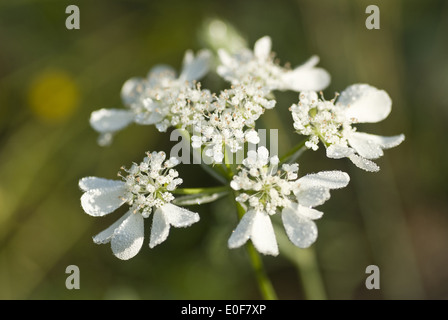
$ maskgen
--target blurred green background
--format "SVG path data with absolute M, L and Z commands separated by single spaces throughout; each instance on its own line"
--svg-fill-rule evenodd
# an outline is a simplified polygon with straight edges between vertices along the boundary
M 332 83 L 324 92 L 327 100 L 352 83 L 367 83 L 387 91 L 393 99 L 392 114 L 381 123 L 362 126 L 363 131 L 384 135 L 406 134 L 406 141 L 398 147 L 387 151 L 379 161 L 381 172 L 374 174 L 361 171 L 346 160 L 326 160 L 323 151 L 305 153 L 300 160 L 300 173 L 337 169 L 348 171 L 352 179 L 347 189 L 333 191 L 331 200 L 321 207 L 326 215 L 317 222 L 320 236 L 313 246 L 328 299 L 448 299 L 448 151 L 446 147 L 448 111 L 448 1 L 391 0 L 387 1 L 368 0 L 196 1 L 168 0 L 162 1 L 2 0 L 0 7 L 0 299 L 256 299 L 260 297 L 245 250 L 228 250 L 225 243 L 236 224 L 236 215 L 222 202 L 193 208 L 201 214 L 201 221 L 188 229 L 172 229 L 167 242 L 150 250 L 146 240 L 141 252 L 129 261 L 120 261 L 113 256 L 109 245 L 96 246 L 91 238 L 119 217 L 119 212 L 103 218 L 93 218 L 82 212 L 77 182 L 81 177 L 93 175 L 113 179 L 121 166 L 140 161 L 147 150 L 168 150 L 173 143 L 153 127 L 134 125 L 119 133 L 111 147 L 101 148 L 96 143 L 97 135 L 88 124 L 90 112 L 100 108 L 121 108 L 120 89 L 125 80 L 134 76 L 144 76 L 153 65 L 163 62 L 179 68 L 185 50 L 203 48 L 206 22 L 214 18 L 223 19 L 240 31 L 250 47 L 264 34 L 272 37 L 274 50 L 282 63 L 300 64 L 313 54 L 321 56 L 320 65 L 332 74 Z M 282 256 L 263 258 L 280 299 L 302 299 L 306 297 L 300 277 L 290 260 Z M 296 93 L 278 94 L 277 114 L 281 141 L 280 153 L 301 140 L 292 131 L 292 120 L 287 108 L 298 99 Z M 186 187 L 217 185 L 198 166 L 178 167 Z M 381 290 L 365 289 L 366 266 L 376 264 L 381 270 Z M 71 4 L 80 6 L 81 30 L 67 30 L 65 8 Z M 365 9 L 370 3 L 380 7 L 380 30 L 367 30 Z M 80 269 L 81 290 L 66 290 L 67 265 L 77 265 Z M 224 85 L 211 75 L 203 80 L 203 86 L 218 90 Z

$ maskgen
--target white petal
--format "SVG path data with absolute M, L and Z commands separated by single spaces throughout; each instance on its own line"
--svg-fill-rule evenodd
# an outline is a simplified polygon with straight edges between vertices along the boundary
M 178 206 L 174 205 L 170 203 L 168 203 L 163 206 L 160 209 L 163 211 L 167 221 L 174 227 L 186 227 L 191 225 L 199 221 L 199 214 Z
M 359 156 L 355 154 L 353 154 L 349 156 L 349 158 L 357 167 L 370 172 L 376 172 L 380 170 L 379 166 L 375 163 L 369 160 Z
M 247 157 L 243 160 L 243 164 L 244 164 L 249 167 L 255 164 L 257 160 L 257 151 L 253 150 L 249 150 L 247 154 Z M 247 164 L 247 165 L 245 164 L 246 162 Z
M 135 256 L 140 250 L 142 246 L 144 239 L 144 219 L 140 213 L 131 213 L 121 224 L 116 230 L 114 234 L 111 239 L 111 247 L 113 252 L 116 257 L 122 260 L 127 260 Z
M 121 98 L 124 104 L 128 106 L 132 104 L 137 103 L 140 99 L 145 90 L 146 82 L 146 80 L 142 78 L 135 77 L 126 81 L 123 85 L 121 91 Z
M 221 65 L 218 66 L 216 70 L 218 74 L 220 76 L 228 81 L 232 81 L 234 78 L 234 74 L 233 69 L 236 68 L 236 62 L 233 58 L 228 52 L 223 49 L 219 49 L 218 51 L 218 55 L 221 62 Z
M 114 132 L 122 129 L 130 124 L 134 119 L 134 114 L 131 110 L 113 109 L 101 109 L 96 111 L 92 112 L 90 119 L 90 124 L 94 130 L 101 133 Z
M 188 81 L 198 80 L 202 78 L 208 71 L 210 66 L 211 60 L 211 55 L 210 51 L 206 50 L 202 50 L 198 52 L 196 58 L 191 51 L 187 51 L 184 58 L 183 68 L 181 74 L 180 79 Z
M 320 219 L 323 215 L 323 212 L 320 211 L 315 209 L 306 207 L 299 205 L 298 206 L 298 211 L 300 216 L 307 219 L 314 220 Z
M 326 153 L 327 157 L 334 159 L 338 159 L 346 157 L 348 157 L 353 154 L 354 154 L 354 150 L 351 148 L 343 145 L 334 144 L 330 146 L 326 149 Z
M 223 49 L 219 49 L 218 52 L 218 56 L 223 66 L 229 67 L 233 67 L 234 65 L 235 60 L 232 57 L 227 51 Z
M 258 160 L 262 162 L 263 164 L 267 164 L 267 163 L 269 159 L 269 152 L 266 147 L 262 146 L 257 149 L 258 156 Z
M 341 171 L 323 171 L 315 174 L 309 174 L 299 179 L 298 182 L 302 188 L 313 187 L 319 186 L 332 189 L 336 189 L 346 187 L 350 180 L 350 176 L 346 173 Z
M 319 63 L 320 59 L 317 55 L 312 55 L 307 61 L 301 65 L 297 67 L 296 68 L 296 69 L 300 68 L 309 69 L 314 67 Z
M 309 219 L 314 220 L 319 219 L 323 216 L 323 212 L 317 210 L 312 208 L 306 207 L 297 203 L 293 202 L 287 207 L 284 207 L 295 212 L 295 214 L 300 216 L 305 219 Z
M 194 59 L 194 52 L 191 50 L 187 50 L 184 55 L 184 57 L 182 63 L 183 67 L 185 67 L 190 64 L 193 63 Z
M 284 85 L 284 90 L 291 90 L 299 92 L 302 91 L 319 91 L 324 89 L 330 84 L 331 78 L 329 73 L 325 69 L 313 67 L 318 63 L 319 59 L 317 56 L 312 56 L 309 60 L 302 65 L 290 71 L 286 72 L 282 78 Z
M 254 217 L 251 229 L 251 239 L 255 247 L 260 253 L 267 254 L 275 256 L 279 253 L 276 239 L 274 231 L 270 217 L 267 213 L 257 211 Z
M 98 145 L 103 147 L 108 146 L 112 143 L 113 139 L 113 134 L 109 132 L 105 133 L 102 133 L 98 136 L 97 141 Z
M 367 159 L 376 159 L 384 155 L 380 145 L 368 137 L 357 132 L 354 132 L 349 135 L 348 140 L 351 147 L 356 150 L 359 155 Z
M 319 186 L 303 188 L 300 185 L 299 189 L 293 190 L 293 191 L 297 198 L 298 203 L 303 206 L 308 207 L 314 207 L 322 204 L 330 198 L 330 193 L 328 188 L 323 187 Z
M 135 120 L 136 123 L 142 125 L 150 125 L 155 124 L 161 121 L 166 117 L 158 112 L 149 112 L 151 113 L 140 114 L 136 115 Z
M 132 213 L 133 212 L 129 211 L 128 212 L 121 217 L 121 218 L 116 221 L 109 227 L 101 232 L 95 236 L 93 238 L 94 243 L 99 244 L 104 244 L 110 242 L 111 239 L 114 234 L 115 230 L 121 225 L 123 221 L 127 219 Z
M 112 188 L 116 187 L 121 186 L 123 185 L 123 181 L 118 180 L 114 180 L 102 178 L 94 177 L 85 177 L 79 180 L 79 186 L 83 191 L 87 191 L 92 189 L 107 188 Z
M 162 88 L 169 84 L 168 83 L 168 82 L 176 79 L 176 71 L 171 66 L 162 64 L 161 64 L 154 66 L 149 72 L 147 76 L 148 82 L 149 87 L 152 88 L 162 87 Z
M 269 57 L 271 51 L 272 41 L 271 43 L 271 38 L 269 36 L 265 36 L 256 41 L 255 45 L 254 46 L 254 56 L 260 60 L 267 60 Z
M 152 248 L 166 240 L 169 234 L 170 226 L 169 221 L 168 223 L 167 218 L 161 208 L 158 208 L 155 212 L 153 216 L 152 229 L 151 227 L 150 241 L 149 245 L 151 249 Z
M 316 241 L 318 233 L 317 227 L 315 223 L 311 220 L 303 217 L 298 210 L 291 208 L 286 207 L 282 212 L 282 219 L 285 230 L 291 242 L 295 245 L 301 248 L 307 248 Z M 300 205 L 299 211 L 303 208 Z
M 374 123 L 385 119 L 391 111 L 392 101 L 388 94 L 383 90 L 379 90 L 369 85 L 363 84 L 357 84 L 350 86 L 342 92 L 337 101 L 337 104 L 341 104 L 346 107 L 345 112 L 348 119 L 354 118 L 358 122 Z
M 106 188 L 92 189 L 84 193 L 81 198 L 81 203 L 82 207 L 87 214 L 94 216 L 103 216 L 112 212 L 118 208 L 125 203 L 124 196 L 126 191 L 124 182 L 119 181 L 122 183 L 115 186 Z
M 254 222 L 255 212 L 254 210 L 251 210 L 244 214 L 244 215 L 236 228 L 233 232 L 231 236 L 228 241 L 228 247 L 232 249 L 237 248 L 245 244 L 251 235 L 253 222 Z
M 357 136 L 362 137 L 367 140 L 369 140 L 379 145 L 384 149 L 387 149 L 398 146 L 399 144 L 405 140 L 405 136 L 402 134 L 394 136 L 387 136 L 389 137 L 384 136 L 374 135 L 360 132 L 356 132 Z

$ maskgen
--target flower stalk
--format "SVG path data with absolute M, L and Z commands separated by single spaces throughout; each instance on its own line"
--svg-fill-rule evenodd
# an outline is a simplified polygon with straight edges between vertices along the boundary
M 255 275 L 260 292 L 264 300 L 277 300 L 277 295 L 273 286 L 265 270 L 262 259 L 260 255 L 251 242 L 246 243 L 246 248 L 249 256 L 250 262 L 255 273 Z M 245 211 L 241 204 L 235 201 L 234 202 L 236 207 L 239 220 L 241 220 L 245 213 Z M 237 195 L 235 192 L 234 194 L 235 198 Z

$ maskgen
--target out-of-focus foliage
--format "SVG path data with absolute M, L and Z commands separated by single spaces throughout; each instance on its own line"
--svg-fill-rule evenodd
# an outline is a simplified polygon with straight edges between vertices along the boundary
M 185 49 L 198 49 L 210 43 L 208 22 L 215 17 L 231 24 L 226 30 L 234 34 L 236 47 L 246 42 L 250 47 L 260 36 L 269 35 L 273 40 L 273 48 L 282 62 L 297 66 L 314 53 L 321 57 L 321 65 L 332 74 L 332 84 L 324 92 L 326 99 L 353 83 L 367 83 L 387 91 L 393 99 L 392 113 L 384 123 L 363 126 L 363 131 L 386 135 L 405 133 L 406 141 L 400 146 L 388 151 L 378 162 L 382 169 L 376 174 L 362 172 L 346 161 L 325 159 L 323 151 L 305 153 L 300 160 L 300 173 L 336 169 L 346 170 L 352 177 L 349 187 L 333 193 L 331 200 L 322 207 L 326 215 L 318 222 L 320 236 L 314 246 L 329 299 L 448 299 L 448 152 L 446 146 L 448 111 L 448 3 L 444 1 L 391 0 L 387 1 L 330 0 L 160 1 L 79 0 L 81 30 L 67 30 L 65 8 L 72 3 L 64 0 L 5 0 L 0 5 L 0 299 L 243 299 L 260 298 L 244 249 L 230 251 L 225 244 L 236 223 L 236 216 L 225 200 L 196 208 L 202 220 L 189 229 L 175 229 L 163 245 L 150 250 L 146 241 L 141 253 L 128 262 L 120 261 L 113 256 L 108 245 L 93 245 L 92 236 L 107 227 L 117 216 L 96 219 L 85 214 L 80 206 L 77 180 L 88 175 L 115 178 L 120 166 L 140 161 L 146 151 L 168 150 L 175 143 L 152 127 L 134 125 L 119 133 L 111 147 L 101 148 L 96 143 L 97 134 L 88 126 L 90 112 L 102 107 L 121 107 L 119 92 L 124 81 L 133 76 L 144 76 L 153 65 L 163 63 L 179 68 Z M 263 259 L 281 299 L 298 299 L 304 297 L 299 276 L 288 259 L 281 257 Z M 292 120 L 287 108 L 298 99 L 295 93 L 278 94 L 278 105 L 263 117 L 265 126 L 279 128 L 280 152 L 284 152 L 301 138 L 292 132 Z M 178 166 L 186 188 L 216 185 L 198 166 Z M 371 264 L 379 265 L 381 272 L 381 290 L 365 289 L 365 268 Z M 367 30 L 365 7 L 370 4 L 378 4 L 381 14 L 381 30 Z M 81 290 L 67 290 L 65 268 L 73 263 L 81 269 Z M 218 91 L 225 85 L 211 74 L 202 83 Z M 214 24 L 213 46 L 223 46 L 219 37 L 223 24 Z

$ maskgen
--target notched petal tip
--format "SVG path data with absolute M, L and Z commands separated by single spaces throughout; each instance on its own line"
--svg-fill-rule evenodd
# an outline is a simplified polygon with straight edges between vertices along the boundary
M 116 231 L 119 227 L 129 216 L 133 212 L 129 211 L 128 212 L 106 229 L 102 231 L 93 237 L 93 242 L 97 244 L 105 244 L 110 242 Z
M 184 58 L 183 66 L 180 78 L 187 81 L 192 81 L 199 80 L 206 75 L 209 70 L 211 63 L 212 55 L 209 50 L 204 49 L 199 51 L 195 57 L 191 50 L 187 51 Z
M 300 248 L 307 248 L 311 246 L 317 239 L 318 235 L 318 230 L 316 224 L 311 219 L 307 218 L 303 211 L 307 208 L 305 208 L 299 205 L 297 211 L 291 208 L 287 208 L 282 211 L 282 220 L 284 227 L 289 239 L 294 245 Z
M 317 185 L 315 186 L 302 186 L 301 184 L 299 189 L 293 191 L 296 197 L 299 204 L 306 207 L 312 208 L 321 205 L 327 201 L 331 197 L 329 188 Z
M 389 149 L 395 147 L 399 145 L 403 142 L 405 141 L 405 137 L 404 133 L 399 135 L 391 136 L 384 137 L 386 136 L 378 136 L 372 135 L 376 142 L 377 143 L 384 149 Z
M 358 132 L 354 132 L 348 136 L 348 141 L 351 147 L 353 147 L 357 154 L 364 158 L 372 160 L 372 159 L 376 159 L 384 155 L 381 145 L 371 138 L 373 135 L 366 135 Z
M 169 203 L 161 207 L 168 221 L 172 226 L 177 227 L 187 227 L 199 221 L 200 219 L 199 214 L 184 208 Z
M 351 156 L 353 153 L 354 155 L 354 150 L 351 148 L 347 146 L 333 144 L 326 148 L 326 156 L 329 158 L 335 159 L 339 159 Z
M 365 123 L 375 123 L 384 120 L 390 114 L 392 106 L 392 101 L 387 92 L 366 84 L 356 84 L 350 86 L 343 91 L 338 98 L 337 103 L 346 107 L 345 112 L 347 118 L 356 120 L 356 122 Z

